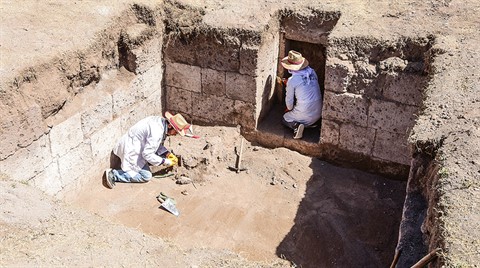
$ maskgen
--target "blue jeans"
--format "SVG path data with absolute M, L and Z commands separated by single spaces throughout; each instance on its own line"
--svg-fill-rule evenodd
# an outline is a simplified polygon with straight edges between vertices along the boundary
M 131 176 L 126 172 L 120 169 L 118 170 L 114 169 L 112 170 L 114 175 L 115 181 L 118 182 L 127 182 L 125 183 L 134 182 L 147 182 L 152 178 L 152 174 L 148 165 L 147 163 L 134 177 Z

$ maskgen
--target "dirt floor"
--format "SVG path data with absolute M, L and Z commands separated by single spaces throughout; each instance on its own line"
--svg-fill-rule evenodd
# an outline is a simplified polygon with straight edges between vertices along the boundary
M 195 184 L 178 185 L 169 177 L 138 185 L 119 185 L 113 190 L 104 189 L 99 178 L 92 178 L 87 190 L 71 198 L 72 204 L 53 199 L 26 183 L 11 181 L 0 176 L 0 266 L 9 267 L 69 266 L 224 267 L 285 267 L 305 263 L 304 267 L 312 266 L 310 261 L 326 261 L 322 267 L 385 267 L 390 263 L 394 250 L 405 185 L 401 182 L 387 180 L 358 171 L 348 170 L 283 149 L 270 150 L 246 144 L 244 162 L 248 170 L 239 174 L 229 171 L 227 167 L 236 163 L 232 149 L 239 144 L 238 136 L 230 136 L 232 129 L 201 129 L 210 145 L 179 142 L 170 144 L 172 148 L 185 157 Z M 442 260 L 449 267 L 477 267 L 480 259 L 480 229 L 478 225 L 480 212 L 480 69 L 479 24 L 480 4 L 478 0 L 412 1 L 325 1 L 302 0 L 296 1 L 186 1 L 180 1 L 202 9 L 202 22 L 213 27 L 239 27 L 250 30 L 261 29 L 276 11 L 283 8 L 299 10 L 313 8 L 342 12 L 335 33 L 336 37 L 366 35 L 376 38 L 394 39 L 406 36 L 435 35 L 437 56 L 429 91 L 425 93 L 424 110 L 418 119 L 410 139 L 413 144 L 430 143 L 439 150 L 435 162 L 441 165 L 439 182 L 432 186 L 439 191 L 436 201 L 441 242 L 445 254 Z M 28 79 L 29 68 L 36 68 L 65 53 L 88 48 L 101 31 L 133 1 L 4 1 L 0 1 L 0 111 L 2 130 L 15 107 L 7 106 L 8 92 L 21 79 Z M 155 197 L 162 191 L 175 198 L 181 214 L 176 217 L 161 209 Z M 217 150 L 213 155 L 224 155 L 202 163 L 203 157 L 191 153 L 206 152 L 210 148 Z M 190 153 L 181 148 L 199 147 Z M 306 245 L 316 245 L 314 253 Z M 290 261 L 281 261 L 282 255 Z
M 75 205 L 125 225 L 168 240 L 184 249 L 204 248 L 232 250 L 250 260 L 272 263 L 282 256 L 295 263 L 304 267 L 339 265 L 345 267 L 361 263 L 361 267 L 379 267 L 389 265 L 395 248 L 405 189 L 405 182 L 393 181 L 359 171 L 336 167 L 325 162 L 310 158 L 285 149 L 271 150 L 254 146 L 245 140 L 242 165 L 246 170 L 238 173 L 229 169 L 236 162 L 235 147 L 240 151 L 241 139 L 236 128 L 196 127 L 202 139 L 196 140 L 175 137 L 171 138 L 172 150 L 180 153 L 187 164 L 169 173 L 176 176 L 157 178 L 146 184 L 120 184 L 112 190 L 102 187 L 98 178 L 75 198 Z M 180 215 L 176 217 L 163 209 L 155 197 L 161 192 L 175 198 Z M 175 182 L 183 174 L 194 182 L 183 185 Z
M 240 151 L 241 139 L 237 128 L 217 127 L 196 127 L 196 132 L 202 136 L 199 140 L 172 136 L 165 144 L 182 158 L 183 165 L 167 173 L 170 177 L 156 178 L 145 184 L 119 184 L 113 189 L 104 188 L 102 178 L 95 178 L 77 194 L 66 198 L 73 206 L 51 200 L 27 185 L 3 182 L 1 203 L 5 210 L 2 215 L 2 254 L 1 265 L 62 265 L 71 261 L 74 265 L 86 261 L 90 265 L 97 266 L 133 263 L 122 258 L 122 251 L 129 252 L 125 257 L 138 250 L 133 256 L 142 258 L 146 266 L 161 264 L 167 267 L 177 267 L 198 262 L 207 268 L 213 256 L 228 263 L 229 258 L 234 258 L 236 267 L 262 264 L 288 266 L 292 263 L 304 267 L 328 266 L 351 267 L 359 264 L 363 267 L 386 267 L 391 261 L 396 244 L 406 184 L 356 170 L 346 169 L 281 148 L 272 150 L 259 147 L 244 141 L 241 167 L 247 169 L 238 173 L 228 168 L 236 164 L 236 151 Z M 175 198 L 180 213 L 178 217 L 163 209 L 156 197 L 161 192 Z M 177 184 L 180 174 L 190 178 L 193 183 Z M 153 255 L 162 251 L 160 261 L 143 257 Z M 166 174 L 164 170 L 155 169 L 157 177 Z M 86 259 L 78 256 L 78 251 L 91 255 Z M 197 256 L 193 261 L 190 252 L 196 252 Z

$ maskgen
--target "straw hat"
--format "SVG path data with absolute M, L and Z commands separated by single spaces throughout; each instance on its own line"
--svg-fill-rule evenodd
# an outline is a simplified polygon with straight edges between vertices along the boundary
M 165 112 L 165 116 L 166 118 L 175 130 L 182 136 L 190 137 L 195 138 L 199 138 L 199 136 L 195 136 L 193 133 L 193 129 L 191 123 L 190 125 L 182 115 L 177 113 L 178 114 L 172 115 L 169 111 Z
M 282 66 L 286 69 L 296 71 L 303 69 L 309 65 L 309 64 L 308 60 L 303 57 L 302 54 L 294 50 L 290 50 L 287 57 L 283 58 L 281 61 Z

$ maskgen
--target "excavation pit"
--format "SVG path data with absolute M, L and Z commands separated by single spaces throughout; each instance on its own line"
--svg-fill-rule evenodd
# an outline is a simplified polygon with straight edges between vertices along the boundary
M 180 21 L 169 17 L 164 26 L 153 10 L 134 5 L 132 14 L 124 14 L 126 23 L 122 29 L 105 35 L 95 51 L 78 57 L 78 67 L 59 68 L 55 65 L 16 82 L 17 87 L 27 92 L 36 92 L 38 100 L 52 102 L 33 107 L 27 122 L 33 122 L 31 133 L 17 135 L 11 143 L 20 147 L 6 146 L 2 153 L 7 175 L 12 177 L 18 162 L 26 160 L 33 165 L 22 174 L 34 185 L 47 193 L 108 219 L 170 241 L 186 250 L 197 248 L 229 249 L 253 261 L 275 262 L 285 260 L 299 266 L 384 267 L 390 265 L 397 243 L 412 155 L 407 139 L 423 104 L 423 91 L 428 83 L 433 37 L 408 37 L 390 40 L 361 36 L 331 36 L 340 17 L 340 13 L 309 10 L 309 14 L 280 11 L 262 31 L 230 28 L 186 27 L 176 24 Z M 146 184 L 118 184 L 113 191 L 101 186 L 100 178 L 115 142 L 135 122 L 149 114 L 160 114 L 166 110 L 183 113 L 196 127 L 201 140 L 170 139 L 167 145 L 187 161 L 176 174 L 186 173 L 195 183 L 180 186 L 171 178 L 154 179 Z M 316 128 L 307 129 L 303 140 L 293 140 L 291 131 L 280 125 L 283 108 L 283 93 L 275 78 L 286 76 L 278 62 L 290 49 L 302 51 L 319 75 L 323 98 L 323 117 Z M 156 197 L 161 191 L 175 198 L 181 214 L 177 218 L 161 209 Z M 247 139 L 244 158 L 245 172 L 235 173 L 227 168 L 233 165 L 241 136 Z M 194 25 L 201 14 L 199 10 L 167 6 L 167 11 L 184 12 Z M 417 210 L 425 215 L 426 201 L 419 197 Z M 52 83 L 58 91 L 38 90 Z M 46 123 L 45 132 L 37 124 Z
M 165 109 L 185 114 L 194 124 L 204 125 L 198 129 L 207 137 L 198 147 L 190 141 L 172 141 L 174 150 L 203 164 L 188 170 L 196 185 L 178 186 L 168 179 L 155 180 L 146 185 L 121 185 L 111 192 L 99 187 L 90 188 L 75 199 L 76 204 L 129 226 L 172 241 L 185 249 L 200 247 L 232 250 L 251 260 L 272 262 L 284 259 L 303 267 L 328 266 L 353 267 L 384 267 L 390 263 L 397 243 L 411 154 L 407 139 L 423 101 L 422 92 L 428 81 L 428 54 L 432 40 L 423 38 L 388 41 L 360 38 L 328 41 L 327 36 L 338 18 L 333 14 L 322 14 L 316 18 L 324 22 L 308 32 L 324 31 L 322 37 L 294 34 L 288 31 L 301 23 L 296 20 L 281 25 L 288 30 L 266 33 L 261 39 L 254 33 L 209 29 L 188 35 L 170 34 L 165 46 Z M 293 140 L 291 132 L 280 124 L 283 111 L 283 93 L 272 77 L 286 75 L 278 63 L 290 48 L 302 51 L 319 75 L 323 98 L 323 117 L 316 128 L 306 129 L 304 140 Z M 238 145 L 239 133 L 226 129 L 215 134 L 215 125 L 241 126 L 241 134 L 257 146 L 263 146 L 276 152 L 248 145 L 244 157 L 248 172 L 237 174 L 228 169 L 235 161 L 232 147 Z M 176 197 L 181 216 L 177 218 L 158 208 L 156 197 L 160 191 Z M 206 147 L 212 156 L 204 157 Z M 338 166 L 331 165 L 315 158 L 326 160 Z M 280 146 L 291 150 L 276 151 Z M 93 199 L 101 195 L 106 199 Z M 269 164 L 268 158 L 276 159 Z M 272 44 L 279 48 L 272 50 Z
M 185 250 L 203 248 L 234 251 L 249 260 L 272 264 L 285 260 L 303 267 L 334 266 L 346 267 L 358 264 L 364 267 L 383 267 L 388 265 L 396 246 L 398 229 L 400 223 L 406 183 L 353 169 L 342 168 L 317 159 L 302 155 L 284 148 L 268 149 L 245 142 L 242 166 L 248 170 L 238 173 L 227 168 L 235 163 L 234 147 L 240 147 L 240 135 L 235 127 L 208 127 L 196 126 L 201 140 L 190 141 L 177 137 L 172 138 L 166 143 L 185 159 L 186 164 L 176 170 L 175 174 L 185 174 L 195 182 L 188 184 L 177 184 L 174 176 L 154 179 L 146 184 L 118 184 L 113 190 L 105 189 L 96 178 L 72 199 L 73 204 L 103 217 L 172 242 Z M 174 198 L 181 214 L 177 217 L 162 208 L 156 197 L 161 192 Z

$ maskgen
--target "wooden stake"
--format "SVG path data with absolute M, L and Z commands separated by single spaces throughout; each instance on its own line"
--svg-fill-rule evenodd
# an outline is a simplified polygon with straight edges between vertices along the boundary
M 238 151 L 236 146 L 235 148 L 235 152 L 237 156 L 235 165 L 234 167 L 230 166 L 228 168 L 233 171 L 236 171 L 236 173 L 240 173 L 240 172 L 248 169 L 244 168 L 241 168 L 242 155 L 243 153 L 244 139 L 245 138 L 241 137 L 241 143 L 240 148 Z
M 394 258 L 390 267 L 391 268 L 395 268 L 395 267 L 398 262 L 399 256 L 400 258 L 401 250 L 396 250 L 394 257 Z
M 420 268 L 425 266 L 429 263 L 434 259 L 437 257 L 437 253 L 442 249 L 438 248 L 437 248 L 425 256 L 421 259 L 415 264 L 410 268 Z
M 241 164 L 243 149 L 244 139 L 242 136 L 241 141 L 241 143 L 239 152 L 237 160 L 236 169 L 237 169 L 236 171 L 238 174 L 241 170 Z

